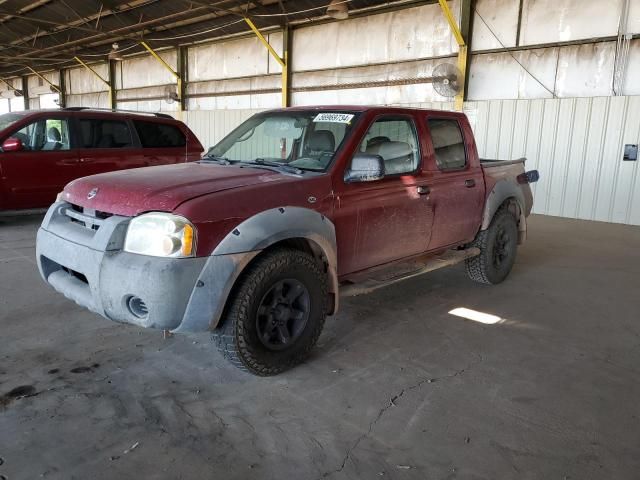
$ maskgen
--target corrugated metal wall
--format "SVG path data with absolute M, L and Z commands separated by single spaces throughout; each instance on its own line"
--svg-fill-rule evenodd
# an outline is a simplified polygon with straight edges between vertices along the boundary
M 622 161 L 624 144 L 640 144 L 640 96 L 584 98 L 517 100 L 496 100 L 465 103 L 465 111 L 475 131 L 479 152 L 482 157 L 508 159 L 527 157 L 527 169 L 539 169 L 542 178 L 533 187 L 535 199 L 534 213 L 582 219 L 640 225 L 640 169 L 638 162 Z M 245 119 L 262 110 L 185 111 L 184 120 L 194 131 L 206 147 L 212 146 Z M 421 103 L 409 105 L 423 108 L 452 109 L 451 103 Z
M 237 109 L 239 110 L 188 111 L 182 112 L 182 120 L 187 124 L 200 140 L 206 149 L 214 145 L 232 130 L 249 117 L 262 110 L 245 110 Z M 177 112 L 172 114 L 177 118 L 180 118 Z
M 534 213 L 574 218 L 640 225 L 640 169 L 637 162 L 622 161 L 624 144 L 640 144 L 640 96 L 611 97 L 468 102 L 464 108 L 474 126 L 480 155 L 489 158 L 515 158 L 524 156 L 528 158 L 527 168 L 540 170 L 541 180 L 533 186 L 535 198 Z

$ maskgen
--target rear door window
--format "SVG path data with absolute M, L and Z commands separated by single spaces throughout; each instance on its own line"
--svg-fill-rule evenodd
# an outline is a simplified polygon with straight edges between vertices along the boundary
M 100 119 L 90 119 L 82 118 L 79 120 L 81 139 L 81 146 L 84 148 L 128 148 L 133 146 L 132 135 L 128 123 L 125 121 Z
M 177 126 L 161 123 L 135 120 L 134 124 L 142 145 L 145 148 L 161 148 L 184 147 L 186 144 L 186 139 L 184 133 Z
M 11 135 L 11 137 L 20 139 L 24 145 L 24 149 L 30 151 L 46 151 L 69 150 L 70 144 L 68 122 L 66 119 L 56 119 L 50 118 L 48 119 L 39 119 L 27 125 Z
M 447 119 L 428 119 L 428 125 L 435 153 L 436 163 L 440 170 L 455 170 L 462 169 L 466 166 L 467 162 L 463 136 L 457 120 Z

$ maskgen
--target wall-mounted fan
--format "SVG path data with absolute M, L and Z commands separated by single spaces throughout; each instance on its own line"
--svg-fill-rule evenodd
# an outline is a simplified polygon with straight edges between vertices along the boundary
M 164 92 L 164 99 L 167 103 L 171 104 L 177 101 L 179 101 L 179 97 L 178 92 L 177 92 L 175 87 L 171 85 L 169 85 L 165 87 Z
M 12 89 L 14 90 L 6 90 L 0 91 L 0 97 L 6 99 L 10 99 L 23 96 L 23 94 L 22 90 L 16 89 Z
M 440 95 L 447 98 L 451 98 L 460 93 L 463 87 L 461 80 L 462 76 L 459 70 L 455 65 L 448 63 L 441 63 L 434 68 L 430 80 L 435 91 Z

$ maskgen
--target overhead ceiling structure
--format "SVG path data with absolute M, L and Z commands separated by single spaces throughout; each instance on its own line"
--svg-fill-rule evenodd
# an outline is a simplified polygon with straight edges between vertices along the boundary
M 249 17 L 259 29 L 265 29 L 326 19 L 337 10 L 338 18 L 344 18 L 346 12 L 356 15 L 403 4 L 433 3 L 429 2 L 376 0 L 260 0 L 250 2 L 236 0 L 0 0 L 0 76 L 4 77 L 29 73 L 29 67 L 38 70 L 60 69 L 74 64 L 74 55 L 89 61 L 107 60 L 111 51 L 111 58 L 143 52 L 141 41 L 150 42 L 157 48 L 189 44 L 250 31 L 244 18 Z

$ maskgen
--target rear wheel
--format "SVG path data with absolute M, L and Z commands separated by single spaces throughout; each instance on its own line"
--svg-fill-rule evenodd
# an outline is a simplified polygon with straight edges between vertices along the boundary
M 275 375 L 304 361 L 315 344 L 323 327 L 327 310 L 327 287 L 326 276 L 318 262 L 309 253 L 285 248 L 279 248 L 266 253 L 253 264 L 243 276 L 226 310 L 221 326 L 213 332 L 213 339 L 222 354 L 238 368 L 260 376 Z
M 496 213 L 488 229 L 479 232 L 471 246 L 480 248 L 481 253 L 477 256 L 466 260 L 466 268 L 468 276 L 475 281 L 487 284 L 496 284 L 502 282 L 509 274 L 514 264 L 517 251 L 518 231 L 516 220 L 511 212 L 506 208 L 501 208 Z

